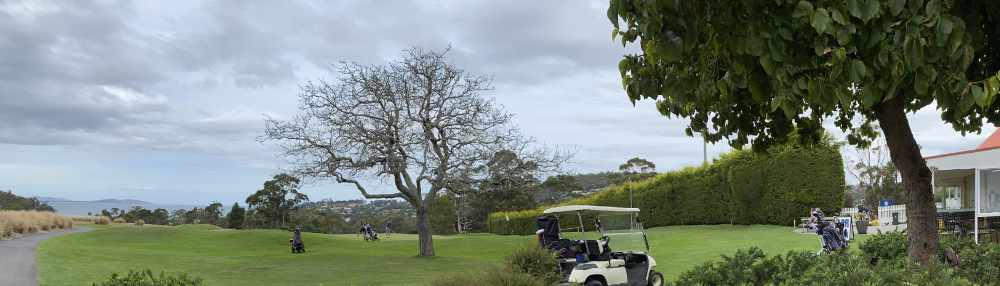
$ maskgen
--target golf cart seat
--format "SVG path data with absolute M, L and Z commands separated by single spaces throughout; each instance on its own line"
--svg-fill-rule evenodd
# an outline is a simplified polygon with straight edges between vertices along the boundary
M 607 261 L 611 259 L 607 244 L 602 242 L 598 240 L 585 240 L 583 244 L 589 261 Z

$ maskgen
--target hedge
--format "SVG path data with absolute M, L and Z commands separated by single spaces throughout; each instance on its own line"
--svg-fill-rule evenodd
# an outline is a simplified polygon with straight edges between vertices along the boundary
M 808 216 L 808 209 L 818 207 L 827 212 L 838 211 L 842 204 L 845 185 L 842 159 L 838 147 L 830 143 L 809 146 L 787 145 L 772 147 L 766 152 L 736 150 L 723 155 L 712 163 L 701 167 L 689 167 L 676 171 L 664 173 L 643 181 L 615 186 L 587 197 L 567 201 L 560 205 L 573 205 L 577 204 L 615 206 L 629 206 L 629 190 L 633 191 L 635 206 L 641 209 L 639 219 L 648 227 L 676 225 L 723 224 L 760 224 L 791 225 L 800 217 Z M 547 206 L 531 210 L 493 213 L 488 218 L 490 232 L 497 234 L 532 234 L 536 229 L 535 220 Z

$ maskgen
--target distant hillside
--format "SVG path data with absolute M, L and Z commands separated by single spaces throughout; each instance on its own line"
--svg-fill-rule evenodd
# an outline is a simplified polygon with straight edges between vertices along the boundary
M 139 200 L 127 199 L 103 199 L 101 200 L 90 201 L 93 203 L 97 203 L 118 204 L 126 204 L 145 205 L 154 204 L 149 202 Z
M 37 199 L 42 202 L 55 202 L 72 201 L 72 200 L 64 198 L 56 197 L 52 197 L 38 196 Z

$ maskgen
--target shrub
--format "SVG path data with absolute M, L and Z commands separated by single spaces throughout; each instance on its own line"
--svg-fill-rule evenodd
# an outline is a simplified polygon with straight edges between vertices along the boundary
M 115 218 L 113 221 L 113 223 L 118 224 L 123 224 L 128 222 L 123 218 Z
M 884 261 L 900 260 L 907 257 L 907 239 L 906 234 L 898 232 L 891 232 L 886 234 L 870 235 L 866 241 L 859 246 L 863 256 L 870 264 L 874 265 Z
M 961 263 L 956 272 L 961 276 L 975 283 L 983 285 L 1000 285 L 1000 245 L 986 243 L 979 245 L 965 243 L 957 249 L 953 247 L 961 259 Z
M 738 250 L 734 256 L 723 256 L 720 261 L 706 263 L 682 274 L 672 285 L 816 285 L 820 286 L 877 285 L 972 285 L 970 282 L 948 268 L 935 264 L 925 268 L 906 263 L 905 260 L 885 260 L 875 265 L 869 264 L 868 258 L 858 255 L 846 254 L 816 255 L 804 252 L 791 252 L 773 257 L 767 257 L 760 249 L 753 248 L 746 250 Z
M 0 240 L 8 239 L 12 237 L 13 235 L 13 231 L 11 226 L 5 222 L 1 221 L 0 222 Z
M 181 274 L 177 276 L 167 275 L 161 271 L 160 276 L 154 276 L 149 269 L 141 271 L 136 271 L 130 270 L 128 274 L 124 276 L 120 276 L 116 273 L 111 274 L 109 278 L 103 282 L 93 283 L 94 286 L 197 286 L 204 285 L 202 279 L 194 277 L 189 277 L 185 274 Z
M 561 279 L 559 272 L 559 264 L 554 252 L 539 247 L 535 245 L 527 245 L 516 250 L 505 259 L 508 267 L 514 272 L 521 272 L 530 275 L 547 284 L 553 284 Z
M 57 229 L 67 229 L 73 227 L 73 220 L 70 218 L 47 211 L 0 211 L 0 225 L 2 225 L 2 229 L 0 229 L 0 237 L 10 238 L 15 234 L 27 234 L 42 231 L 47 231 Z
M 102 225 L 108 225 L 112 222 L 110 218 L 106 216 L 99 216 L 101 217 L 97 217 L 94 221 L 95 224 Z
M 139 226 L 143 226 L 145 224 L 144 220 L 140 219 L 139 219 L 135 221 L 134 225 Z
M 615 206 L 629 206 L 629 190 L 633 193 L 635 206 L 642 209 L 638 217 L 648 227 L 700 224 L 765 224 L 790 225 L 800 217 L 807 216 L 810 207 L 819 207 L 826 211 L 838 211 L 843 201 L 844 176 L 841 156 L 836 146 L 829 143 L 807 147 L 794 145 L 776 146 L 764 153 L 737 150 L 724 155 L 711 164 L 699 167 L 690 167 L 675 171 L 660 174 L 653 178 L 643 181 L 614 186 L 589 196 L 564 202 L 563 205 L 581 204 Z M 547 206 L 535 209 L 509 212 L 494 212 L 488 218 L 490 232 L 497 234 L 532 234 L 536 229 L 535 220 Z
M 434 280 L 431 284 L 433 286 L 466 286 L 470 285 L 485 286 L 541 286 L 550 285 L 526 273 L 525 273 L 497 267 L 493 267 L 483 271 L 475 271 L 452 275 Z

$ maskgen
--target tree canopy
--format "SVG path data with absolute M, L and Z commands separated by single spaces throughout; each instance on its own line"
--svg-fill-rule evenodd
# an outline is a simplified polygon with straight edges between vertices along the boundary
M 252 211 L 254 216 L 258 216 L 259 219 L 263 219 L 266 224 L 273 226 L 283 226 L 289 219 L 291 211 L 298 205 L 303 202 L 308 201 L 308 196 L 298 191 L 300 180 L 293 176 L 286 174 L 278 174 L 263 184 L 263 188 L 248 197 L 245 202 Z M 214 202 L 210 207 L 205 210 L 215 212 L 221 211 L 222 205 Z
M 611 0 L 607 15 L 613 26 L 612 36 L 625 45 L 637 42 L 642 53 L 626 55 L 619 64 L 623 85 L 630 100 L 654 99 L 661 114 L 689 119 L 686 134 L 701 133 L 710 143 L 726 139 L 735 148 L 750 144 L 757 150 L 795 138 L 806 143 L 819 141 L 824 133 L 824 121 L 831 117 L 835 126 L 846 132 L 849 144 L 866 147 L 876 135 L 876 122 L 884 133 L 893 163 L 901 174 L 906 193 L 910 258 L 925 264 L 937 252 L 937 229 L 930 171 L 913 136 L 906 114 L 936 103 L 942 119 L 959 132 L 979 132 L 984 123 L 1000 124 L 1000 75 L 996 74 L 1000 65 L 1000 25 L 996 13 L 1000 5 L 997 1 L 903 0 L 831 0 L 663 1 Z
M 805 141 L 818 138 L 825 118 L 833 117 L 835 125 L 848 133 L 849 143 L 863 145 L 876 135 L 872 123 L 877 120 L 877 104 L 899 97 L 906 111 L 915 111 L 936 101 L 944 119 L 960 132 L 978 132 L 985 119 L 994 124 L 1000 121 L 1000 103 L 995 99 L 1000 87 L 996 42 L 1000 36 L 995 13 L 1000 7 L 996 1 L 883 0 L 813 1 L 784 0 L 721 1 L 646 1 L 612 0 L 608 14 L 622 43 L 641 42 L 642 54 L 626 55 L 619 64 L 624 86 L 632 102 L 645 98 L 658 99 L 657 105 L 662 114 L 690 119 L 687 134 L 704 133 L 707 140 L 714 142 L 727 138 L 732 146 L 740 147 L 749 143 L 759 147 L 786 140 L 788 133 L 797 128 Z

